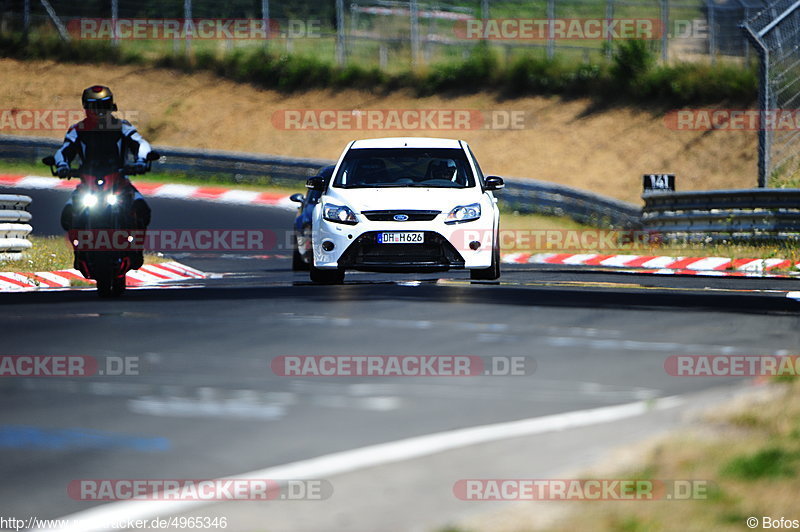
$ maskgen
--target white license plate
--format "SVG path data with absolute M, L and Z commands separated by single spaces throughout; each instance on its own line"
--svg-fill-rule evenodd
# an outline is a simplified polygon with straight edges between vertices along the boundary
M 382 232 L 377 234 L 377 242 L 380 244 L 406 244 L 411 243 L 418 244 L 424 242 L 424 232 Z

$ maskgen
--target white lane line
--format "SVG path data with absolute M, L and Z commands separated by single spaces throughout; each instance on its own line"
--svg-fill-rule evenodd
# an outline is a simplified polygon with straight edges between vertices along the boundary
M 365 468 L 408 460 L 478 444 L 611 422 L 642 415 L 652 410 L 664 410 L 681 405 L 686 400 L 680 397 L 669 397 L 651 401 L 640 401 L 626 404 L 571 412 L 521 420 L 447 431 L 349 450 L 233 476 L 226 476 L 225 479 L 272 479 L 278 481 L 282 479 L 325 478 Z M 184 512 L 211 503 L 202 501 L 148 501 L 138 500 L 109 503 L 60 518 L 65 522 L 80 523 L 72 526 L 67 525 L 56 529 L 38 529 L 34 532 L 53 530 L 81 532 L 109 531 L 108 524 L 122 521 L 144 519 Z

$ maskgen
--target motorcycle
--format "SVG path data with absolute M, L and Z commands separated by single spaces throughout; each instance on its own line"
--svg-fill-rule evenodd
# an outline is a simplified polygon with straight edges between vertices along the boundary
M 132 269 L 138 269 L 143 248 L 144 229 L 137 227 L 133 206 L 134 190 L 126 176 L 150 171 L 152 162 L 160 159 L 160 153 L 153 151 L 148 154 L 143 171 L 135 166 L 126 166 L 116 171 L 102 175 L 97 172 L 70 169 L 67 179 L 80 178 L 81 182 L 72 209 L 73 213 L 69 238 L 73 248 L 76 267 L 85 278 L 95 280 L 100 297 L 115 297 L 122 294 L 126 287 L 126 273 Z M 115 239 L 121 234 L 124 242 L 115 241 L 115 245 L 108 245 L 104 248 L 98 244 L 103 236 L 109 241 L 112 234 Z M 53 177 L 58 175 L 53 155 L 42 159 L 43 164 L 50 166 Z M 86 247 L 86 235 L 95 243 Z M 141 244 L 138 248 L 134 241 L 137 237 Z

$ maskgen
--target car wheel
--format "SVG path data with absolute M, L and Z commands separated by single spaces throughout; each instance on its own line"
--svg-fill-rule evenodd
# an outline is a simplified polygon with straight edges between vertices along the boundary
M 497 280 L 500 276 L 500 251 L 496 239 L 493 243 L 493 247 L 491 265 L 489 268 L 481 269 L 476 269 L 470 270 L 470 276 L 471 280 Z
M 344 281 L 345 271 L 340 269 L 325 270 L 316 268 L 312 265 L 310 268 L 310 278 L 312 282 L 322 284 L 342 284 Z

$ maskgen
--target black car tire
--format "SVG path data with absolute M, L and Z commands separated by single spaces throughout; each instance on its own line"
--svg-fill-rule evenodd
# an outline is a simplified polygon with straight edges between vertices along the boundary
M 309 264 L 305 261 L 296 246 L 293 250 L 292 261 L 292 271 L 309 271 Z
M 312 282 L 322 284 L 342 284 L 344 281 L 345 274 L 344 270 L 339 269 L 329 270 L 315 268 L 312 264 L 310 267 L 310 278 Z

